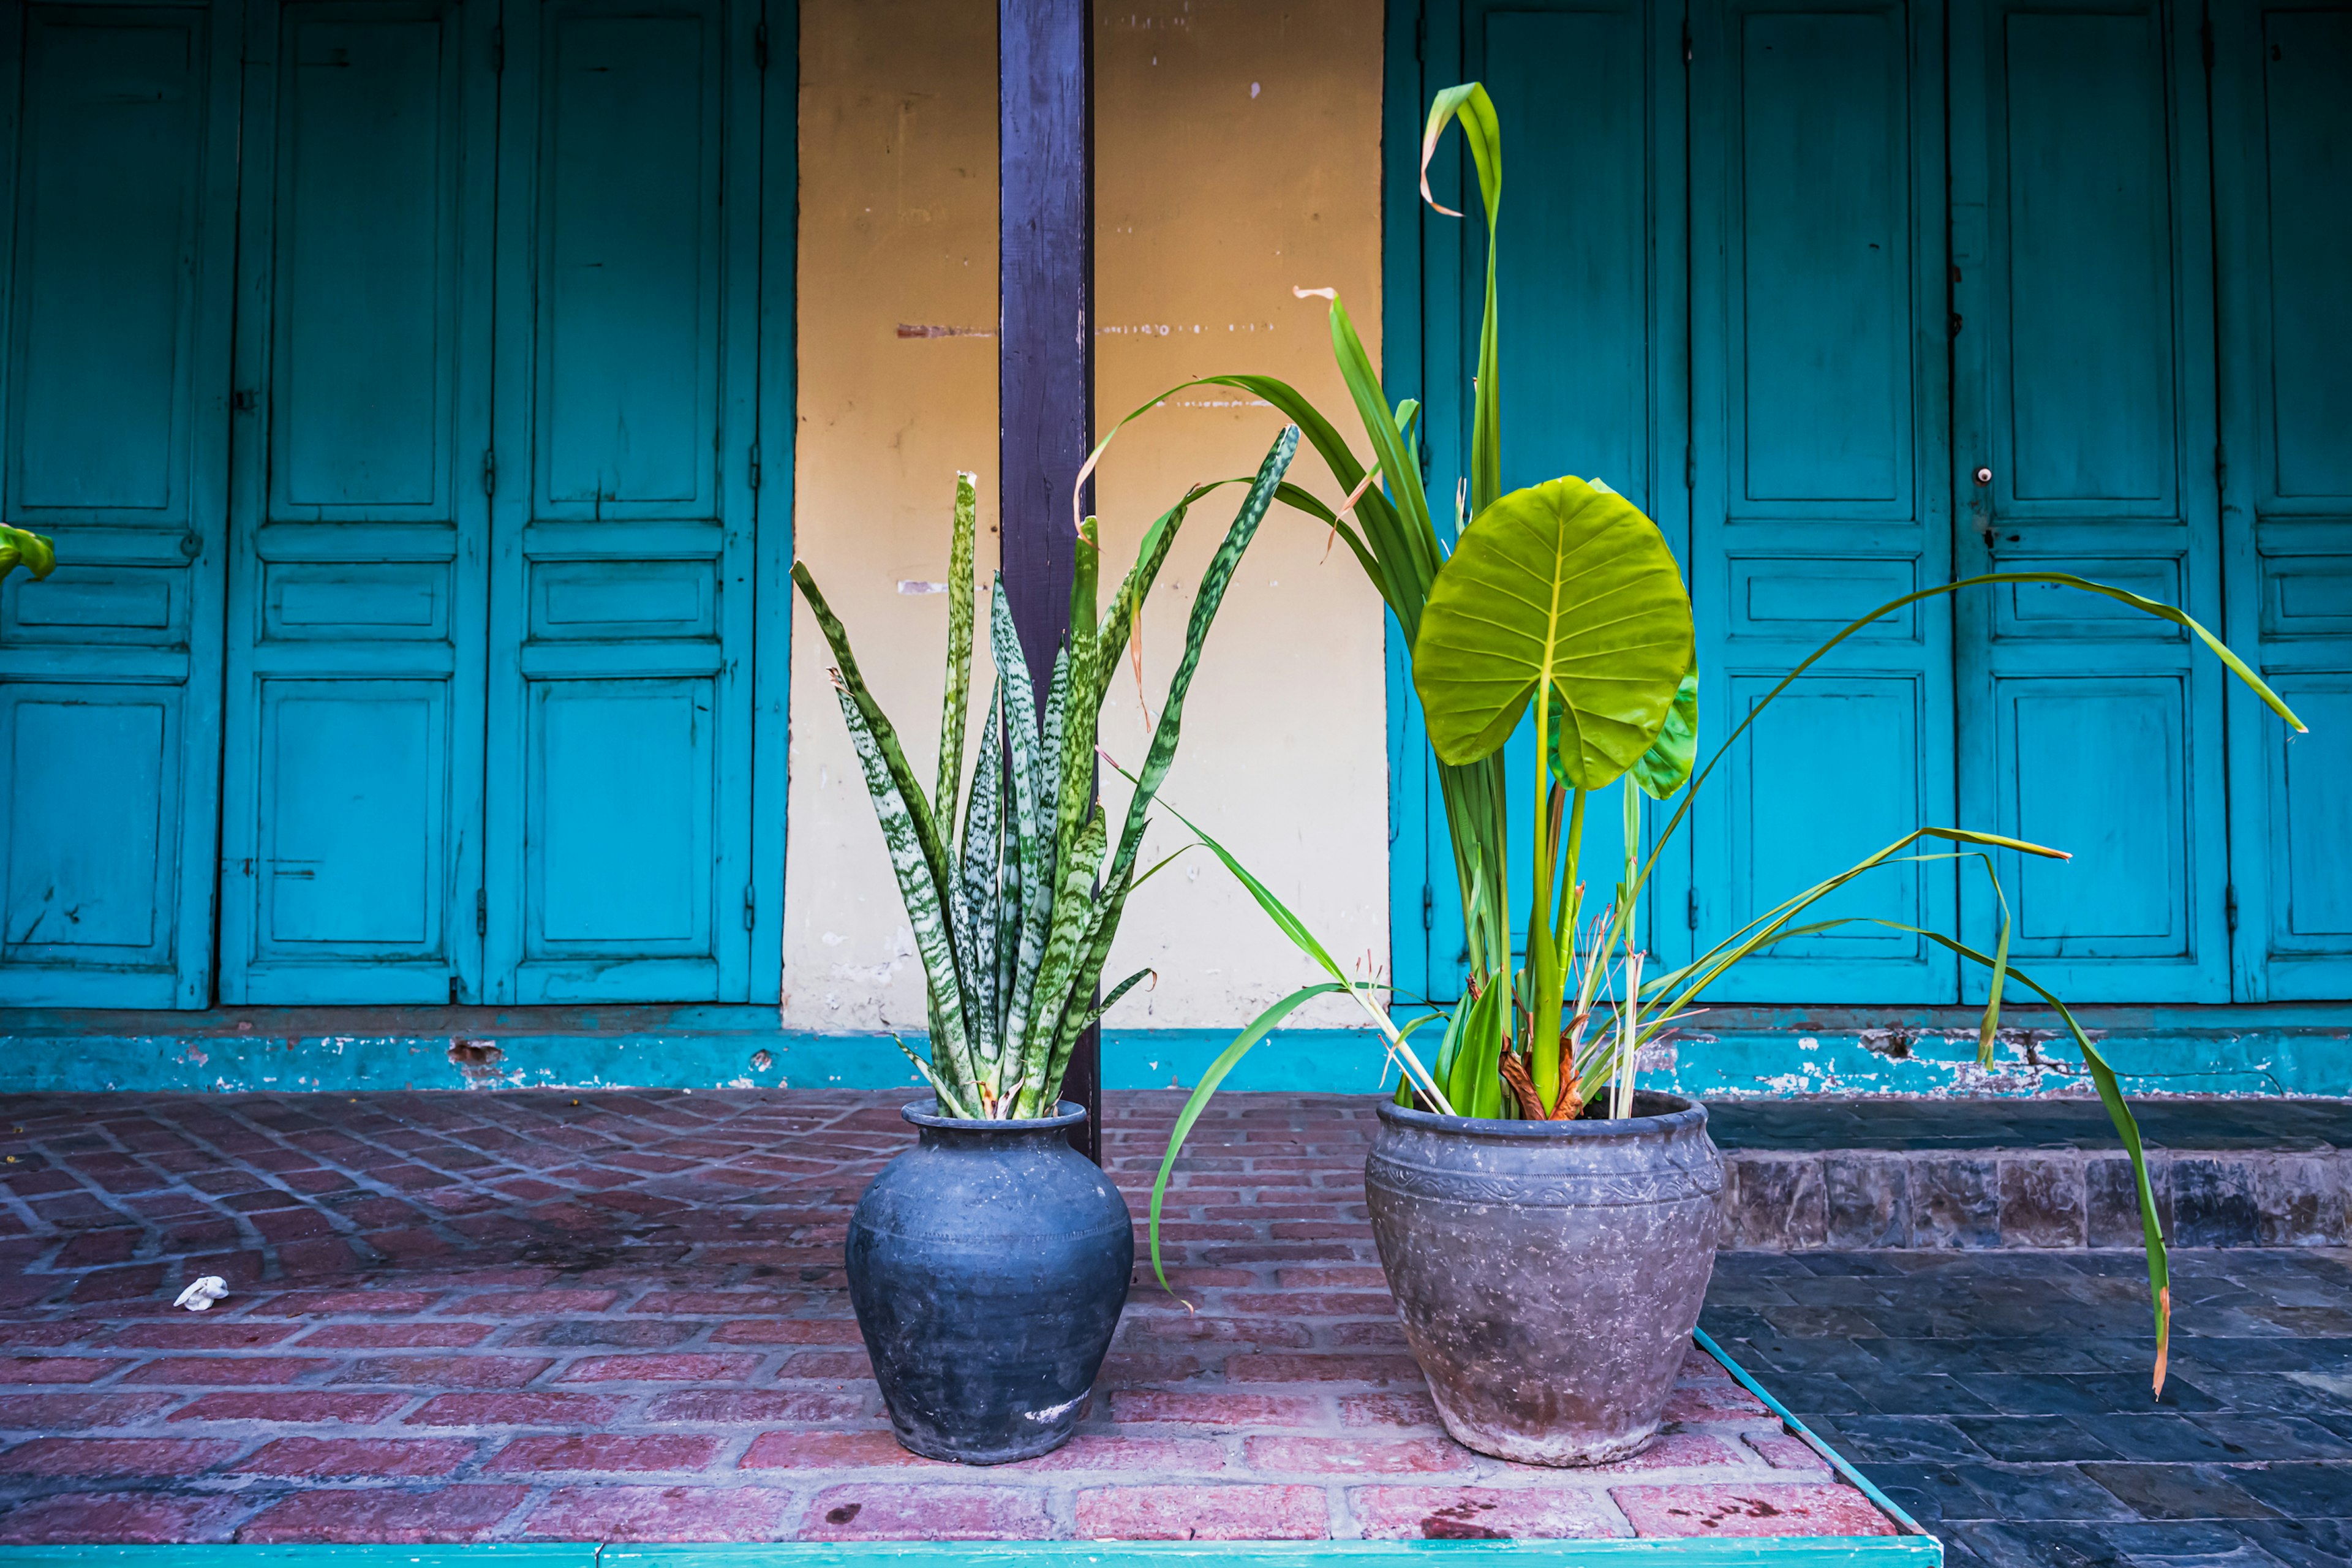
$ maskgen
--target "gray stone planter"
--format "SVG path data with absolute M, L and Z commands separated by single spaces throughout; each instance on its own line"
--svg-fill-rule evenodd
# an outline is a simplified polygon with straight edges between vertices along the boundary
M 1407 1334 L 1448 1431 L 1467 1447 L 1507 1459 L 1557 1466 L 1601 1464 L 1636 1453 L 1652 1441 L 1695 1327 L 1713 1264 L 1722 1166 L 1700 1106 L 1671 1096 L 1638 1094 L 1629 1120 L 1541 1122 L 1456 1119 L 1385 1105 L 1365 1175 L 1375 1240 Z

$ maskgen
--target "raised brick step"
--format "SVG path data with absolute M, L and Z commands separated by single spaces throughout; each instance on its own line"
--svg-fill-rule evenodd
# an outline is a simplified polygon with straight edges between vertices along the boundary
M 2024 1100 L 1897 1100 L 1720 1102 L 1710 1106 L 1710 1131 L 1727 1160 L 1721 1245 L 1751 1249 L 2139 1247 L 2141 1230 L 2128 1162 L 2103 1109 L 2093 1099 Z M 2136 1102 L 2165 1232 L 2174 1245 L 2190 1247 L 2338 1246 L 2352 1244 L 2352 1101 L 2232 1099 Z

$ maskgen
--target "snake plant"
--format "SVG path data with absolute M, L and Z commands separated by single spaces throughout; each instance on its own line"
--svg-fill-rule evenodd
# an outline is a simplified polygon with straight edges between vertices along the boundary
M 1097 619 L 1100 544 L 1097 519 L 1078 522 L 1068 636 L 1057 651 L 1042 706 L 1018 641 L 1000 573 L 990 598 L 989 637 L 996 676 L 968 790 L 961 790 L 974 633 L 974 478 L 959 474 L 950 548 L 949 646 L 937 774 L 928 794 L 861 674 L 847 635 L 803 563 L 792 574 L 835 659 L 830 677 L 875 806 L 924 972 L 929 1026 L 928 1058 L 898 1042 L 934 1090 L 942 1114 L 974 1119 L 1027 1119 L 1050 1113 L 1083 1030 L 1150 971 L 1138 971 L 1097 1000 L 1100 978 L 1129 894 L 1156 869 L 1137 871 L 1152 801 L 1175 756 L 1187 695 L 1213 621 L 1241 557 L 1278 492 L 1299 440 L 1297 427 L 1286 427 L 1267 453 L 1235 518 L 1196 586 L 1185 639 L 1113 850 L 1108 816 L 1094 790 L 1101 710 L 1143 605 L 1192 504 L 1230 479 L 1195 486 L 1144 532 L 1133 564 Z

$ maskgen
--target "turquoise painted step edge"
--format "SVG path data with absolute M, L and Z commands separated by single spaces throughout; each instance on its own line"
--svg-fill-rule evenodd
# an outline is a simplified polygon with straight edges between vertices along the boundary
M 887 1035 L 782 1032 L 765 1006 L 708 1006 L 520 1009 L 254 1009 L 208 1014 L 0 1011 L 0 1092 L 111 1090 L 159 1092 L 336 1091 L 520 1088 L 917 1088 L 912 1071 Z M 1644 1085 L 1707 1099 L 1882 1093 L 2021 1096 L 2081 1084 L 2073 1052 L 2051 1037 L 2039 1016 L 2011 1011 L 1996 1069 L 1976 1068 L 1974 1016 L 1965 1009 L 1722 1009 L 1644 1072 Z M 2280 1005 L 2274 1006 L 2092 1008 L 2084 1016 L 2133 1092 L 2352 1097 L 2352 1008 Z M 1244 1060 L 1229 1088 L 1370 1094 L 1382 1088 L 1383 1054 L 1367 1031 L 1304 1028 L 1278 1033 Z M 1105 1082 L 1113 1089 L 1191 1087 L 1232 1034 L 1223 1029 L 1108 1029 L 1104 1036 Z
M 98 1568 L 238 1568 L 267 1563 L 314 1568 L 479 1568 L 503 1563 L 520 1568 L 1115 1568 L 1213 1563 L 1218 1568 L 1296 1568 L 1309 1563 L 1459 1564 L 1464 1568 L 1575 1568 L 1644 1564 L 1672 1568 L 1941 1568 L 1942 1546 L 1931 1536 L 1657 1540 L 1405 1542 L 1063 1542 L 803 1543 L 600 1547 L 593 1543 L 451 1546 L 304 1545 L 0 1547 L 0 1565 L 88 1564 Z

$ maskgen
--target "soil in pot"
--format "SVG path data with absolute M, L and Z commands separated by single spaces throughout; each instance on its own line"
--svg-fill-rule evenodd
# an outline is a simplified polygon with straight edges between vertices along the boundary
M 853 1215 L 845 1247 L 852 1303 L 900 1444 L 924 1457 L 976 1464 L 1003 1463 L 1045 1454 L 1069 1439 L 1118 1323 L 1133 1265 L 1133 1220 L 1116 1185 L 1066 1141 L 1087 1112 L 1065 1100 L 1052 1118 L 1011 1122 L 940 1117 L 928 1100 L 906 1106 L 901 1114 L 921 1131 L 918 1146 L 893 1159 L 865 1194 Z
M 1409 1341 L 1449 1433 L 1471 1449 L 1516 1461 L 1560 1466 L 1601 1464 L 1633 1455 L 1652 1442 L 1697 1320 L 1714 1259 L 1722 1167 L 1699 1105 L 1672 1096 L 1637 1094 L 1631 1119 L 1541 1121 L 1458 1119 L 1384 1104 L 1365 1178 L 1380 1255 Z

